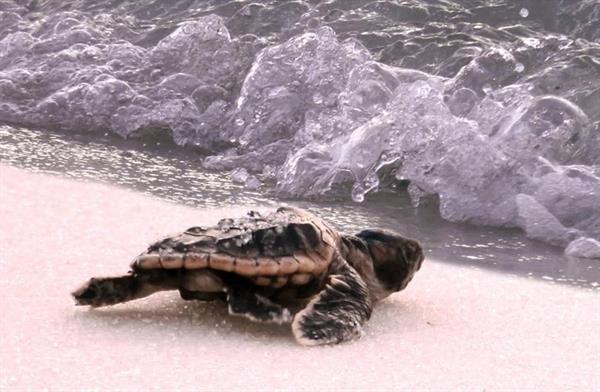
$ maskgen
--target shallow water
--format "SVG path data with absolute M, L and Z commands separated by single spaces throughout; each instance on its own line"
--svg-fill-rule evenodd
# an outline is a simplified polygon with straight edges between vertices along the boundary
M 524 238 L 521 231 L 449 223 L 440 218 L 434 205 L 424 205 L 418 208 L 413 207 L 408 197 L 397 194 L 379 194 L 369 198 L 368 203 L 339 202 L 315 202 L 282 200 L 270 195 L 268 187 L 253 191 L 232 183 L 229 176 L 200 169 L 197 163 L 199 157 L 196 152 L 181 149 L 162 140 L 145 143 L 122 140 L 110 135 L 99 137 L 66 135 L 61 133 L 8 127 L 0 127 L 0 162 L 38 172 L 115 184 L 179 203 L 202 208 L 220 208 L 228 206 L 274 206 L 286 202 L 308 208 L 329 220 L 341 230 L 349 232 L 376 226 L 395 230 L 420 240 L 425 246 L 430 257 L 446 262 L 463 264 L 541 279 L 557 283 L 600 290 L 600 265 L 594 260 L 566 257 L 560 248 Z
M 443 0 L 229 1 L 103 1 L 75 0 L 56 2 L 4 2 L 0 3 L 0 122 L 67 132 L 107 133 L 147 140 L 160 136 L 211 155 L 201 160 L 190 157 L 196 169 L 236 170 L 249 186 L 273 182 L 279 195 L 324 200 L 339 198 L 378 204 L 371 196 L 377 193 L 401 210 L 408 194 L 415 205 L 437 198 L 439 215 L 448 221 L 524 229 L 526 235 L 564 248 L 581 238 L 600 241 L 600 4 L 595 0 Z M 398 198 L 389 197 L 390 189 L 409 186 Z

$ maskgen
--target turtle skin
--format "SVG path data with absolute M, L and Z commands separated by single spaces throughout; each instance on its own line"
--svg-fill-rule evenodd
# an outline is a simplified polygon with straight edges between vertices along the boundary
M 230 314 L 261 322 L 291 323 L 292 330 L 298 342 L 305 345 L 331 344 L 351 340 L 361 336 L 363 326 L 370 317 L 375 302 L 400 289 L 404 288 L 423 260 L 422 249 L 416 241 L 406 239 L 393 233 L 379 230 L 366 230 L 354 236 L 341 235 L 318 217 L 304 210 L 291 207 L 282 207 L 267 215 L 252 211 L 242 218 L 221 220 L 217 225 L 209 227 L 193 227 L 183 232 L 163 239 L 151 245 L 132 262 L 130 273 L 121 277 L 92 278 L 72 294 L 77 304 L 97 307 L 116 304 L 144 297 L 162 290 L 179 290 L 181 297 L 187 300 L 225 300 Z

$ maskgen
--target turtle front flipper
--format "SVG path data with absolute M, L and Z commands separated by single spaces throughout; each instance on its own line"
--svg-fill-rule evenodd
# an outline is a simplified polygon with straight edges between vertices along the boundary
M 366 284 L 358 274 L 341 256 L 337 255 L 331 266 L 332 270 L 325 287 L 316 297 L 309 302 L 305 309 L 295 315 L 292 325 L 292 329 L 296 339 L 301 344 L 310 346 L 337 343 L 358 338 L 362 335 L 362 326 L 370 317 L 372 310 L 371 302 Z
M 253 321 L 264 322 L 271 322 L 281 324 L 292 322 L 292 316 L 290 311 L 286 308 L 272 301 L 249 288 L 241 286 L 234 286 L 226 288 L 227 296 L 228 308 L 231 315 L 243 316 Z
M 116 277 L 110 277 L 92 278 L 72 293 L 77 305 L 88 305 L 92 307 L 98 307 L 112 305 L 128 301 L 145 297 L 159 291 L 176 289 L 178 286 L 175 279 L 162 271 L 151 271 L 142 274 L 134 273 Z

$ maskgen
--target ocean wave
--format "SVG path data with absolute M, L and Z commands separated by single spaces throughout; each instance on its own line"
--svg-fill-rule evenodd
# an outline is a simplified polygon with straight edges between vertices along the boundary
M 279 196 L 309 198 L 350 197 L 360 203 L 371 193 L 390 190 L 408 192 L 414 204 L 436 203 L 443 218 L 456 222 L 522 228 L 528 236 L 567 248 L 577 256 L 577 245 L 600 239 L 600 6 L 595 1 L 501 2 L 471 2 L 466 1 L 367 1 L 173 2 L 125 3 L 115 8 L 108 2 L 31 3 L 28 7 L 5 2 L 0 9 L 0 122 L 63 131 L 111 132 L 129 138 L 167 134 L 177 145 L 195 147 L 207 155 L 202 165 L 215 170 L 234 170 L 234 179 L 254 187 L 271 182 Z

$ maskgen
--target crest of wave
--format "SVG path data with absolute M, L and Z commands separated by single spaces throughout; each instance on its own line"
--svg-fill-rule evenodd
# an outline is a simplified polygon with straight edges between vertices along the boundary
M 374 61 L 360 43 L 351 39 L 339 42 L 331 29 L 323 28 L 296 37 L 280 45 L 264 49 L 258 56 L 244 82 L 237 105 L 234 136 L 240 145 L 235 154 L 211 157 L 205 163 L 210 167 L 232 168 L 242 166 L 276 180 L 278 193 L 288 196 L 321 198 L 348 192 L 357 201 L 362 201 L 368 193 L 393 184 L 408 184 L 407 190 L 416 205 L 434 196 L 438 197 L 440 214 L 450 221 L 509 227 L 521 227 L 531 237 L 568 248 L 569 254 L 599 258 L 600 220 L 600 130 L 577 105 L 561 97 L 549 95 L 532 95 L 533 85 L 527 83 L 502 85 L 501 81 L 510 79 L 520 66 L 509 52 L 499 48 L 488 49 L 462 69 L 454 78 L 447 79 L 417 71 L 387 66 Z

